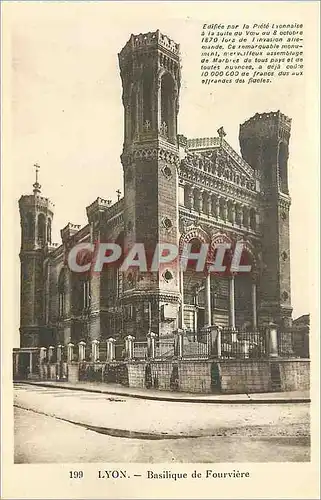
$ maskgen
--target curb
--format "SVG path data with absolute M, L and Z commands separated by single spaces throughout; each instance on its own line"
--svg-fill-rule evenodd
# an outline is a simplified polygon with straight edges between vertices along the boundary
M 151 400 L 169 402 L 196 403 L 223 404 L 281 404 L 304 403 L 311 403 L 311 398 L 281 398 L 269 399 L 271 398 L 261 399 L 252 398 L 248 394 L 244 394 L 248 399 L 235 399 L 231 398 L 227 399 L 220 399 L 196 397 L 184 397 L 178 398 L 160 395 L 158 396 L 124 392 L 115 392 L 104 389 L 100 389 L 72 386 L 66 386 L 62 384 L 47 384 L 44 382 L 35 382 L 22 380 L 24 381 L 16 381 L 14 382 L 27 385 L 31 385 L 43 387 L 49 387 L 95 393 L 123 397 L 129 397 L 139 399 Z

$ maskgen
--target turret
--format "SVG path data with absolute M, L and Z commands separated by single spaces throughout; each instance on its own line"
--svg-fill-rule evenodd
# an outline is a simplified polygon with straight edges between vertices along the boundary
M 44 263 L 48 248 L 51 244 L 51 239 L 53 212 L 53 205 L 49 199 L 41 196 L 41 187 L 38 181 L 38 165 L 36 165 L 36 180 L 33 186 L 33 194 L 29 195 L 24 195 L 20 198 L 19 203 L 21 230 L 21 247 L 20 251 L 21 273 L 21 292 L 20 315 L 20 335 L 21 347 L 36 346 L 42 342 L 44 333 L 44 325 L 45 321 L 44 314 Z
M 289 143 L 291 128 L 291 119 L 278 111 L 267 113 L 257 114 L 248 120 L 240 126 L 239 138 L 241 151 L 243 158 L 255 169 L 261 173 L 263 188 L 265 192 L 280 192 L 285 194 L 289 194 L 288 185 L 288 165 Z
M 178 243 L 178 178 L 179 150 L 177 138 L 177 118 L 179 106 L 180 72 L 179 45 L 158 30 L 155 32 L 136 35 L 132 35 L 119 55 L 119 61 L 123 90 L 124 120 L 125 127 L 122 160 L 124 171 L 124 203 L 125 251 L 129 250 L 134 243 L 143 243 L 149 259 L 152 255 L 158 242 Z M 126 325 L 126 331 L 145 337 L 150 326 L 156 334 L 175 327 L 175 317 L 165 318 L 163 325 L 161 320 L 164 301 L 174 303 L 173 311 L 179 302 L 179 286 L 178 268 L 168 269 L 160 269 L 158 273 L 146 273 L 142 276 L 130 274 L 124 277 L 124 302 L 137 301 L 137 314 L 134 315 L 136 323 Z
M 241 150 L 244 159 L 255 169 L 259 172 L 261 179 L 262 198 L 261 209 L 262 231 L 262 251 L 263 263 L 262 278 L 260 286 L 262 294 L 265 298 L 261 305 L 260 316 L 262 321 L 274 321 L 280 324 L 288 324 L 291 319 L 292 310 L 291 303 L 290 258 L 289 213 L 291 201 L 289 196 L 288 179 L 288 166 L 289 144 L 291 129 L 291 119 L 279 112 L 257 114 L 241 125 L 239 137 Z

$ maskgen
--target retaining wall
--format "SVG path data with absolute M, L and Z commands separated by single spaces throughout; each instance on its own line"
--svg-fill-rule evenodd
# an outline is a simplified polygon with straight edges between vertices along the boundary
M 257 393 L 277 391 L 292 391 L 309 389 L 310 381 L 310 359 L 292 359 L 274 358 L 272 359 L 252 360 L 248 359 L 244 360 L 176 360 L 160 361 L 152 360 L 103 363 L 78 362 L 68 363 L 67 377 L 69 382 L 86 381 L 101 381 L 115 383 L 115 381 L 130 387 L 187 392 L 192 393 Z M 45 364 L 40 367 L 40 379 L 56 379 L 57 365 L 51 365 Z M 105 376 L 111 368 L 116 375 L 112 377 Z M 277 382 L 275 378 L 275 365 L 277 365 L 279 376 Z M 273 378 L 271 368 L 273 362 L 273 369 Z

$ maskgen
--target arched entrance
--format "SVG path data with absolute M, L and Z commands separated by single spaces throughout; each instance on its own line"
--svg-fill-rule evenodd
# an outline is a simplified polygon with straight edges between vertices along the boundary
M 197 259 L 192 256 L 205 251 L 205 262 L 203 258 L 203 264 L 206 264 L 206 258 L 209 245 L 209 238 L 206 232 L 199 228 L 192 228 L 189 232 L 182 236 L 180 242 L 181 272 L 181 277 L 180 284 L 182 301 L 181 308 L 181 327 L 195 333 L 199 332 L 209 321 L 206 314 L 206 296 L 205 291 L 206 269 L 206 265 L 201 265 L 199 268 Z M 184 256 L 187 251 L 190 257 L 187 261 Z

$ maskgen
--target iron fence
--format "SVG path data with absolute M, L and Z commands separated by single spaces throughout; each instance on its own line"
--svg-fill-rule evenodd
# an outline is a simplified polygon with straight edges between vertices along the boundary
M 182 351 L 183 358 L 195 359 L 202 358 L 208 358 L 210 353 L 209 344 L 211 338 L 210 333 L 207 329 L 206 331 L 192 332 L 187 332 L 183 337 L 183 347 Z
M 146 360 L 154 357 L 159 360 L 168 360 L 178 357 L 188 359 L 207 359 L 211 358 L 230 359 L 258 359 L 272 356 L 302 358 L 309 358 L 309 333 L 304 330 L 295 329 L 271 332 L 268 327 L 251 331 L 244 331 L 239 329 L 210 327 L 195 331 L 174 332 L 172 336 L 150 339 L 150 347 L 147 340 L 131 340 L 132 344 L 127 345 L 125 339 L 117 339 L 114 345 L 114 354 L 110 355 L 117 361 L 122 361 L 126 359 Z M 92 359 L 92 342 L 87 342 L 84 351 L 85 359 L 80 359 L 78 346 L 73 347 L 73 361 L 97 361 Z M 107 342 L 103 339 L 97 347 L 99 353 L 98 362 L 107 362 Z M 60 365 L 67 364 L 67 345 L 61 348 L 61 356 Z M 51 365 L 57 361 L 56 349 L 51 354 Z M 63 375 L 61 367 L 56 377 L 60 379 Z M 41 361 L 42 364 L 48 363 L 48 356 Z M 155 349 L 152 349 L 152 342 L 155 342 Z M 84 372 L 81 376 L 88 377 Z M 91 379 L 96 374 L 90 374 Z
M 268 345 L 266 331 L 258 331 L 250 332 L 224 328 L 221 332 L 221 357 L 227 359 L 265 358 L 268 354 Z
M 158 358 L 164 359 L 171 358 L 175 356 L 175 343 L 174 338 L 164 339 L 160 338 L 160 339 L 156 341 L 155 348 L 155 357 Z
M 149 356 L 148 355 L 147 341 L 134 341 L 133 346 L 133 358 L 136 359 L 145 359 Z
M 281 357 L 290 357 L 309 358 L 309 335 L 304 331 L 297 331 L 284 331 L 278 333 L 278 355 Z

